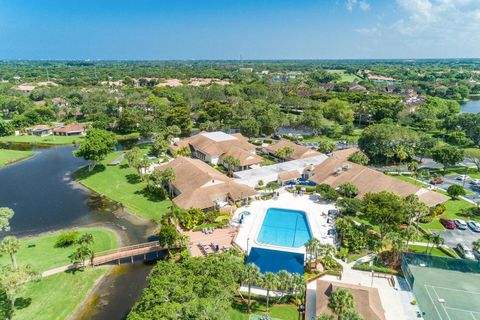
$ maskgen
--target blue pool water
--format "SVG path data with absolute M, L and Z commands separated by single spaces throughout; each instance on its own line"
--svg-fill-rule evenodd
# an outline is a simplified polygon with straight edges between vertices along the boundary
M 266 249 L 262 248 L 254 247 L 251 249 L 248 257 L 246 263 L 252 263 L 258 266 L 262 274 L 263 273 L 270 272 L 277 273 L 282 270 L 285 270 L 291 273 L 297 273 L 303 276 L 304 270 L 304 254 L 300 253 L 287 252 L 283 251 Z
M 258 242 L 265 244 L 287 247 L 296 248 L 303 246 L 306 242 L 312 238 L 310 227 L 309 227 L 306 215 L 303 211 L 291 210 L 287 209 L 269 208 L 266 213 L 261 229 L 257 238 Z

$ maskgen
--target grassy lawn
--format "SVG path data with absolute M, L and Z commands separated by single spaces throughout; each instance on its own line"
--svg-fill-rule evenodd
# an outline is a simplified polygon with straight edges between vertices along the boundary
M 349 252 L 347 258 L 347 262 L 350 263 L 355 261 L 369 254 L 369 251 L 367 250 L 362 250 L 359 252 Z
M 275 305 L 272 303 L 272 299 L 270 299 L 270 310 L 269 314 L 272 318 L 276 319 L 289 320 L 298 320 L 298 315 L 297 306 L 289 304 L 281 305 Z M 247 312 L 247 303 L 236 300 L 232 302 L 232 307 L 230 313 L 230 320 L 248 320 L 249 316 Z M 252 314 L 262 315 L 266 314 L 266 304 L 256 301 L 252 301 Z
M 89 292 L 93 287 L 97 280 L 107 273 L 108 268 L 97 267 L 96 269 L 88 268 L 84 271 L 61 273 L 44 278 L 37 282 L 29 282 L 20 288 L 17 296 L 15 313 L 13 319 L 18 320 L 30 320 L 34 319 L 39 320 L 59 320 L 68 319 L 76 310 L 86 298 Z
M 0 168 L 9 164 L 25 159 L 34 155 L 35 153 L 31 151 L 20 151 L 14 150 L 0 149 Z
M 421 182 L 414 179 L 410 177 L 402 175 L 392 175 L 394 174 L 390 175 L 390 176 L 395 178 L 401 180 L 408 182 L 421 187 L 427 187 L 430 186 L 426 183 Z
M 24 136 L 12 136 L 0 137 L 0 142 L 24 143 L 32 144 L 45 145 L 65 145 L 76 144 L 80 143 L 84 138 L 80 136 L 47 136 L 43 137 L 37 136 L 26 135 Z
M 121 152 L 115 152 L 108 155 L 106 159 L 91 172 L 85 167 L 75 172 L 75 176 L 78 181 L 90 189 L 122 204 L 128 211 L 146 219 L 157 221 L 170 206 L 171 202 L 169 199 L 163 199 L 157 195 L 150 194 L 147 189 L 147 183 L 139 178 L 134 168 L 129 168 L 125 159 L 119 166 L 107 166 L 107 164 L 119 156 Z
M 361 80 L 363 80 L 356 75 L 346 73 L 345 70 L 326 70 L 327 72 L 332 73 L 336 73 L 340 75 L 341 77 L 340 82 L 357 82 Z
M 408 250 L 417 253 L 426 254 L 430 254 L 435 256 L 450 257 L 448 258 L 452 257 L 448 255 L 439 249 L 434 247 L 435 248 L 431 248 L 432 244 L 431 243 L 427 253 L 427 248 L 426 246 L 410 245 Z
M 69 264 L 70 262 L 68 256 L 75 250 L 74 246 L 63 248 L 55 248 L 54 246 L 56 239 L 60 232 L 55 232 L 33 237 L 20 239 L 20 248 L 16 256 L 18 264 L 23 265 L 30 264 L 36 272 L 42 272 L 57 267 Z M 116 235 L 113 231 L 106 228 L 79 228 L 80 234 L 88 232 L 92 234 L 95 241 L 92 249 L 97 252 L 114 248 L 118 246 L 118 240 Z M 0 259 L 0 265 L 10 264 L 10 259 L 8 255 L 3 255 Z M 28 248 L 29 245 L 35 245 L 35 247 Z
M 441 224 L 438 219 L 443 218 L 457 219 L 457 218 L 465 220 L 467 218 L 460 214 L 461 210 L 467 208 L 474 206 L 468 202 L 464 200 L 458 199 L 460 200 L 449 200 L 444 203 L 447 209 L 443 214 L 435 219 L 435 220 L 428 224 L 422 224 L 422 227 L 433 230 L 445 230 Z M 480 218 L 476 217 L 471 217 L 467 219 L 475 220 L 480 222 Z

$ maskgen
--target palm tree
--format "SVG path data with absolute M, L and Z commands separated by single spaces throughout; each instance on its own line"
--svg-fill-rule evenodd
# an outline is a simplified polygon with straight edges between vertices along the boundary
M 424 235 L 425 240 L 427 240 L 427 250 L 426 250 L 428 253 L 429 246 L 433 238 L 433 234 L 429 233 L 428 233 Z
M 252 263 L 248 263 L 245 267 L 245 280 L 248 286 L 248 300 L 247 309 L 249 314 L 251 311 L 251 286 L 256 284 L 260 282 L 261 278 L 260 270 L 256 265 Z
M 286 147 L 282 147 L 275 151 L 275 156 L 279 157 L 277 158 L 285 159 L 289 157 L 290 155 L 294 153 L 294 151 L 291 147 L 285 146 Z
M 277 275 L 279 284 L 278 287 L 282 294 L 281 299 L 280 297 L 280 301 L 290 289 L 292 286 L 292 275 L 288 272 L 286 270 L 282 270 L 277 273 Z
M 300 305 L 302 303 L 305 293 L 306 286 L 306 282 L 304 278 L 300 275 L 298 273 L 294 273 L 292 277 L 292 290 L 295 296 L 296 296 L 297 302 Z
M 230 155 L 228 155 L 223 159 L 223 163 L 227 165 L 228 167 L 228 172 L 230 177 L 234 175 L 233 174 L 234 169 L 240 166 L 240 160 Z
M 173 189 L 171 185 L 174 180 L 175 182 L 176 176 L 174 170 L 171 168 L 166 168 L 162 173 L 162 179 L 161 177 L 162 184 L 168 186 L 169 190 L 170 197 L 173 197 Z
M 267 290 L 267 291 L 266 312 L 269 313 L 269 298 L 270 292 L 276 289 L 278 285 L 278 280 L 276 275 L 271 272 L 266 272 L 264 275 L 262 280 L 263 288 Z
M 439 234 L 433 234 L 431 238 L 432 242 L 435 247 L 437 247 L 442 244 L 443 244 L 444 240 Z M 433 248 L 433 246 L 432 246 L 430 250 L 430 255 Z
M 328 307 L 336 314 L 338 315 L 339 319 L 342 319 L 345 314 L 346 314 L 348 310 L 354 309 L 354 299 L 352 294 L 346 289 L 342 288 L 339 288 L 333 291 L 329 299 Z
M 309 255 L 309 260 L 311 263 L 313 255 L 315 257 L 315 261 L 317 260 L 318 254 L 318 250 L 319 246 L 321 243 L 318 239 L 314 238 L 311 238 L 305 245 L 306 250 L 308 257 Z
M 8 253 L 10 256 L 13 268 L 13 269 L 17 270 L 19 268 L 18 267 L 15 254 L 17 253 L 20 247 L 20 246 L 19 242 L 17 238 L 13 236 L 6 236 L 2 241 L 0 244 L 0 252 L 4 253 Z

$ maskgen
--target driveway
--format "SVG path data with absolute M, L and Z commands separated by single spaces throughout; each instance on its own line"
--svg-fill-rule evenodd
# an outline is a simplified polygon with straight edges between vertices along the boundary
M 472 247 L 472 242 L 480 239 L 480 233 L 475 233 L 468 228 L 465 230 L 455 229 L 451 230 L 441 231 L 433 230 L 432 232 L 440 235 L 444 240 L 444 244 L 449 247 L 454 248 L 458 243 L 462 243 L 466 244 L 470 247 Z

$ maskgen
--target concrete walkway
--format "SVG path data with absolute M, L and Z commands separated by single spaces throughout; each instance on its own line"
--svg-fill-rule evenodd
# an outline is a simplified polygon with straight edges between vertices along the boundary
M 76 264 L 71 264 L 63 266 L 50 269 L 41 273 L 41 277 L 47 277 L 56 274 L 65 272 L 69 270 L 73 270 L 82 267 L 82 264 L 80 263 L 74 263 Z M 90 265 L 90 261 L 86 261 L 85 266 L 86 266 Z

